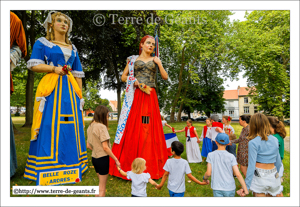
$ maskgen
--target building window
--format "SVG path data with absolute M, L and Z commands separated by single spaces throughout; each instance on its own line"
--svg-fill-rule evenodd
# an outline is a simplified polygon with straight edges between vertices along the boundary
M 248 104 L 248 97 L 244 97 L 244 103 L 247 104 Z
M 229 110 L 229 116 L 234 117 L 234 111 L 233 110 Z
M 258 106 L 254 106 L 254 113 L 257 113 L 258 112 L 257 107 Z
M 249 114 L 249 107 L 244 107 L 244 114 Z

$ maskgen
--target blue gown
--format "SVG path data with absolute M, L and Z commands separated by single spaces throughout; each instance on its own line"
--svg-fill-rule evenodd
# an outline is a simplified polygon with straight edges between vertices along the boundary
M 17 165 L 17 159 L 15 143 L 14 134 L 13 125 L 11 115 L 10 117 L 10 177 L 11 177 L 16 173 Z
M 24 176 L 25 178 L 36 181 L 36 185 L 54 185 L 77 182 L 81 180 L 83 173 L 88 169 L 87 162 L 87 156 L 85 140 L 82 110 L 80 108 L 80 99 L 76 93 L 69 79 L 70 74 L 63 76 L 59 76 L 54 89 L 49 96 L 45 97 L 46 99 L 45 103 L 38 135 L 35 140 L 31 140 L 28 158 L 26 164 Z M 40 64 L 45 64 L 57 66 L 63 66 L 66 64 L 71 66 L 74 77 L 84 77 L 84 73 L 74 44 L 73 49 L 69 58 L 66 62 L 62 49 L 58 46 L 48 41 L 46 38 L 42 37 L 37 40 L 34 45 L 31 57 L 27 64 L 29 69 L 33 66 Z

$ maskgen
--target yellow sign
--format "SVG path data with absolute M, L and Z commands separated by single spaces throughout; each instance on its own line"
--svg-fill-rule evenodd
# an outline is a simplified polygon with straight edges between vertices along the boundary
M 40 172 L 39 177 L 39 185 L 56 185 L 70 183 L 79 182 L 79 171 L 78 167 L 73 169 L 64 170 L 54 171 Z

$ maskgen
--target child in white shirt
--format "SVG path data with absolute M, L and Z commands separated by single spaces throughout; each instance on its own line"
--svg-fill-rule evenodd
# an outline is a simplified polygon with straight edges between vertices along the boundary
M 119 167 L 117 167 L 119 171 L 122 175 L 127 177 L 127 179 L 131 179 L 132 183 L 132 187 L 131 185 L 132 190 L 131 192 L 132 196 L 130 197 L 147 197 L 146 189 L 148 181 L 149 182 L 154 186 L 158 186 L 158 184 L 150 178 L 150 174 L 148 173 L 143 173 L 143 172 L 146 168 L 146 163 L 145 159 L 141 158 L 136 158 L 133 162 L 131 168 L 132 166 L 132 171 L 125 172 Z
M 171 129 L 174 134 L 174 128 L 172 127 L 168 124 L 167 123 L 167 122 L 163 116 L 161 116 L 162 123 L 162 127 L 166 126 Z
M 230 123 L 232 119 L 232 117 L 228 116 L 223 116 L 222 118 L 223 128 L 224 132 L 229 136 L 230 134 L 234 134 L 235 132 L 234 128 L 230 125 Z
M 207 159 L 207 170 L 203 178 L 205 182 L 211 175 L 211 188 L 213 189 L 213 193 L 214 197 L 235 197 L 235 191 L 236 187 L 235 182 L 233 175 L 235 175 L 239 181 L 246 194 L 249 194 L 247 187 L 243 178 L 239 171 L 236 159 L 234 156 L 225 150 L 226 147 L 229 143 L 229 136 L 224 133 L 219 133 L 216 137 L 216 142 L 218 149 L 214 151 L 209 153 Z
M 185 192 L 185 174 L 187 174 L 188 178 L 193 181 L 201 185 L 205 185 L 209 184 L 209 181 L 203 182 L 201 182 L 197 179 L 191 174 L 191 170 L 187 161 L 181 158 L 181 155 L 184 150 L 184 147 L 182 143 L 178 141 L 174 141 L 171 145 L 172 152 L 174 156 L 174 158 L 170 159 L 168 159 L 163 168 L 165 171 L 161 182 L 156 188 L 160 190 L 164 184 L 167 178 L 168 177 L 169 177 L 168 182 L 168 186 L 170 197 L 183 197 Z

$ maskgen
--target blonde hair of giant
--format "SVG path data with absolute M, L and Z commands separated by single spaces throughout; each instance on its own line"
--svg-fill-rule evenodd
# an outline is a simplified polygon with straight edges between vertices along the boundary
M 50 41 L 54 41 L 55 40 L 54 25 L 56 16 L 63 16 L 67 19 L 68 27 L 68 31 L 70 28 L 70 22 L 69 17 L 64 14 L 60 12 L 58 12 L 51 14 L 52 22 L 52 23 L 48 23 L 48 28 L 47 32 L 46 39 Z M 68 44 L 71 44 L 71 42 L 68 38 L 68 32 L 67 30 L 65 38 L 65 42 Z M 52 24 L 52 26 L 50 25 Z

